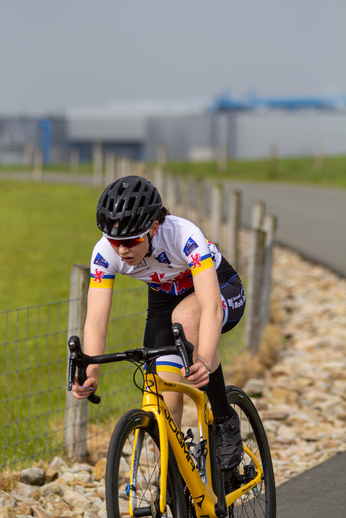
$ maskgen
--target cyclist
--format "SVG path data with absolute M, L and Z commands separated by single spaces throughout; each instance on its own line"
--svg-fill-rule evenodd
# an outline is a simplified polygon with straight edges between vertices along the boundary
M 97 206 L 97 225 L 104 235 L 94 247 L 91 260 L 91 277 L 88 295 L 88 306 L 84 332 L 84 350 L 87 355 L 104 354 L 114 280 L 117 273 L 131 276 L 148 284 L 148 307 L 143 346 L 153 348 L 174 344 L 174 338 L 171 328 L 172 323 L 177 322 L 182 324 L 186 337 L 195 347 L 193 363 L 188 381 L 197 388 L 205 388 L 213 411 L 218 465 L 222 471 L 227 471 L 239 465 L 243 449 L 238 415 L 229 405 L 226 396 L 224 378 L 217 348 L 221 333 L 227 332 L 237 324 L 243 315 L 245 304 L 245 292 L 239 276 L 213 243 L 206 240 L 200 229 L 188 220 L 170 214 L 162 204 L 161 196 L 155 187 L 146 179 L 138 176 L 129 176 L 116 180 L 103 191 Z M 185 373 L 180 356 L 165 356 L 157 360 L 157 371 L 164 380 L 180 381 Z M 87 370 L 88 378 L 82 387 L 77 380 L 73 388 L 75 398 L 82 399 L 97 390 L 100 365 L 90 365 Z M 179 428 L 182 415 L 183 394 L 165 393 L 165 400 Z

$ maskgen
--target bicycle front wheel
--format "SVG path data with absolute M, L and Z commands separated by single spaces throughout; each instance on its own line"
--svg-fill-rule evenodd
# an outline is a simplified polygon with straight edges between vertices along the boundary
M 157 422 L 152 414 L 139 409 L 134 409 L 125 413 L 115 427 L 109 446 L 106 470 L 106 501 L 108 518 L 123 518 L 130 517 L 129 506 L 131 500 L 135 516 L 151 516 L 160 517 L 159 505 L 160 487 L 160 448 Z M 175 460 L 170 449 L 167 486 L 167 517 L 186 518 L 186 508 L 184 498 L 182 479 Z
M 228 401 L 238 414 L 241 422 L 241 433 L 243 442 L 255 456 L 262 468 L 263 472 L 263 480 L 256 486 L 242 496 L 233 504 L 229 510 L 230 517 L 241 517 L 245 516 L 255 518 L 276 518 L 276 495 L 274 474 L 270 450 L 264 428 L 255 406 L 245 392 L 236 386 L 227 386 L 226 389 Z M 229 474 L 224 475 L 225 488 L 226 494 L 239 487 L 237 484 L 246 471 L 256 470 L 253 460 L 248 455 L 244 453 L 244 458 L 236 471 Z

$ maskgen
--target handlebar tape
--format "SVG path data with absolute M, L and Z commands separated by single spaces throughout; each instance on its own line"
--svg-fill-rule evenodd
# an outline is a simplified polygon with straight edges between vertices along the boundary
M 85 367 L 80 368 L 79 366 L 78 371 L 78 380 L 80 385 L 83 385 L 87 378 L 86 369 Z M 89 395 L 87 399 L 92 403 L 95 404 L 99 404 L 101 400 L 100 396 L 99 396 L 94 393 L 93 393 Z

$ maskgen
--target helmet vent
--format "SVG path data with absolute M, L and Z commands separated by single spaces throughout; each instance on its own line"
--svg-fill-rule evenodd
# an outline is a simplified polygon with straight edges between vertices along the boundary
M 112 212 L 115 217 L 117 214 L 121 214 L 121 213 L 123 209 L 124 201 L 123 199 L 119 199 L 117 203 L 115 207 L 114 207 Z
M 130 199 L 128 201 L 126 208 L 126 210 L 133 210 L 135 204 L 135 200 L 136 201 L 134 197 L 130 197 Z
M 108 206 L 108 210 L 109 212 L 113 212 L 114 206 L 114 198 L 110 198 L 109 201 Z
M 146 200 L 145 196 L 142 196 L 139 206 L 140 207 L 144 207 L 146 202 Z

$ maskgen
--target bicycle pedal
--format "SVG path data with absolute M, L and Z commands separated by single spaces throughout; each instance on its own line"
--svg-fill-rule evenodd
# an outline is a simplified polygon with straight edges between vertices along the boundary
M 245 483 L 246 483 L 252 480 L 256 477 L 257 473 L 254 465 L 250 464 L 248 465 L 244 465 L 243 469 L 244 471 L 244 477 L 246 481 Z

